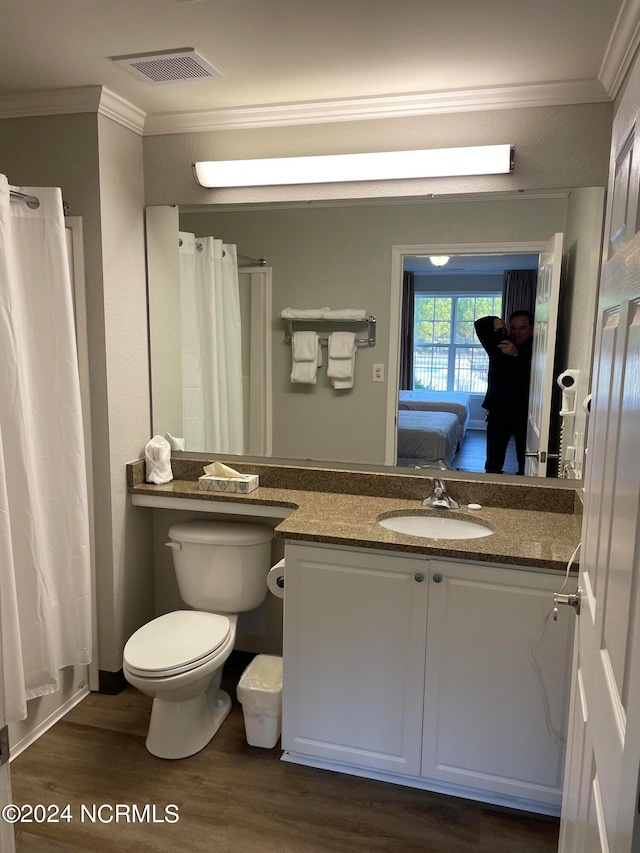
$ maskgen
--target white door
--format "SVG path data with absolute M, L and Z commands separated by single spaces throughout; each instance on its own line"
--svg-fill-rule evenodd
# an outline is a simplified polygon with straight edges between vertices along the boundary
M 549 242 L 539 261 L 534 324 L 533 347 L 526 449 L 525 475 L 545 477 L 547 472 L 549 433 L 553 387 L 553 375 L 558 309 L 559 303 L 563 237 L 562 233 L 557 233 Z
M 589 429 L 582 550 L 579 582 L 582 592 L 578 623 L 572 707 L 560 845 L 562 853 L 629 853 L 640 848 L 638 801 L 638 776 L 640 765 L 640 571 L 640 325 L 640 236 L 636 231 L 637 204 L 628 204 L 633 195 L 628 169 L 633 145 L 629 145 L 629 121 L 625 127 L 614 128 L 614 160 L 609 186 L 608 261 L 605 257 L 598 310 L 594 361 L 592 413 Z M 618 115 L 630 116 L 630 110 L 621 108 Z M 637 142 L 633 159 L 637 162 Z

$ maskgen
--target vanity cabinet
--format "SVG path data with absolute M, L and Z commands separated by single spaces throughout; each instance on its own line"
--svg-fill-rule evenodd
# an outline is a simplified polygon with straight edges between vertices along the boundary
M 339 549 L 287 544 L 285 554 L 284 686 L 282 747 L 289 751 L 375 769 L 418 776 L 420 770 L 424 684 L 425 630 L 428 583 L 425 560 Z
M 563 575 L 513 569 L 462 562 L 430 560 L 427 620 L 424 717 L 422 748 L 422 777 L 502 795 L 559 805 L 561 801 L 571 666 L 574 612 L 562 607 L 555 622 L 550 615 L 553 595 L 563 584 Z
M 552 595 L 563 583 L 563 574 L 514 569 L 492 565 L 288 542 L 286 548 L 282 746 L 289 760 L 483 800 L 554 813 L 560 806 L 571 661 L 573 612 L 562 607 L 556 623 L 551 619 Z

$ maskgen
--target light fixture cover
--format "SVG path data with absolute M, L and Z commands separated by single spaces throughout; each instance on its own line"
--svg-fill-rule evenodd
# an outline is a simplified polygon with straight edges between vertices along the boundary
M 441 267 L 447 264 L 450 259 L 450 256 L 429 256 L 429 260 L 431 264 L 437 267 Z
M 411 178 L 440 177 L 487 174 L 503 174 L 513 170 L 514 147 L 509 144 L 406 151 L 241 160 L 196 162 L 193 166 L 195 181 L 205 188 L 237 187 L 359 181 Z

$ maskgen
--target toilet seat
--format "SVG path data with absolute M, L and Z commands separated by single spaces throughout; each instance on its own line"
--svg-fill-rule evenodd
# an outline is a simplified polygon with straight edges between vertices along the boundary
M 158 678 L 181 674 L 205 664 L 213 658 L 228 639 L 231 632 L 231 621 L 224 615 L 197 611 L 175 611 L 156 618 L 138 629 L 127 642 L 123 656 L 125 666 L 131 673 L 147 678 Z

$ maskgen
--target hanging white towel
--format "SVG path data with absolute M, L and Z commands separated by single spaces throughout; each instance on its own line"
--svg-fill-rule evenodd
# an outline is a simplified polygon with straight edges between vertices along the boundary
M 324 313 L 323 319 L 328 320 L 336 319 L 341 320 L 364 320 L 368 318 L 368 313 L 366 309 L 344 308 L 346 309 L 327 309 Z
M 325 312 L 330 311 L 329 307 L 302 309 L 287 307 L 280 312 L 280 317 L 286 319 L 323 319 Z
M 335 389 L 348 389 L 353 387 L 354 382 L 356 346 L 354 332 L 334 332 L 329 336 L 328 349 L 328 360 L 327 375 Z
M 292 383 L 307 384 L 315 384 L 317 377 L 317 368 L 321 361 L 321 350 L 317 333 L 313 331 L 293 332 L 292 339 L 292 369 L 290 379 Z

